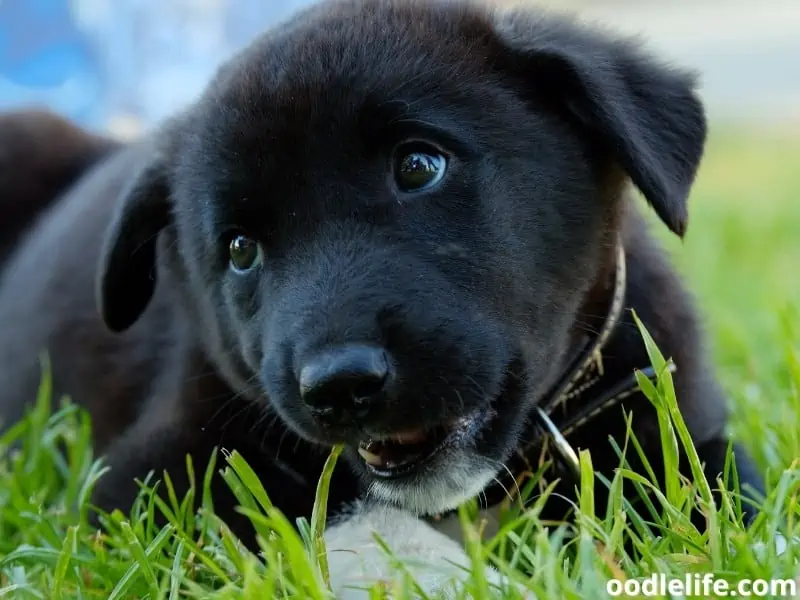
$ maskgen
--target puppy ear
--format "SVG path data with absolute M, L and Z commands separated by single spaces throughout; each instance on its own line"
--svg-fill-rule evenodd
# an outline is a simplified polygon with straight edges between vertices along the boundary
M 158 233 L 167 225 L 170 219 L 169 187 L 165 167 L 161 161 L 153 161 L 146 165 L 121 193 L 117 207 L 107 230 L 99 267 L 97 286 L 97 304 L 103 320 L 108 328 L 116 332 L 124 331 L 137 320 L 148 304 L 154 292 L 156 283 L 156 249 Z
M 668 68 L 642 53 L 631 40 L 620 40 L 606 37 L 564 20 L 538 19 L 522 10 L 497 14 L 493 27 L 502 44 L 505 65 L 530 84 L 529 91 L 558 110 L 564 110 L 595 138 L 625 171 L 661 219 L 673 232 L 682 237 L 688 224 L 687 200 L 704 150 L 707 128 L 704 109 L 695 92 L 695 76 L 689 73 Z

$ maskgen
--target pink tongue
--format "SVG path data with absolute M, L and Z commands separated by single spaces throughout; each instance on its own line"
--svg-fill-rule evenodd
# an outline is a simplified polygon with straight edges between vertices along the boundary
M 378 467 L 383 466 L 383 459 L 379 454 L 372 452 L 361 444 L 358 448 L 358 453 L 366 463 L 372 466 Z
M 357 452 L 368 465 L 376 467 L 390 467 L 409 462 L 419 458 L 423 450 L 419 445 L 427 440 L 427 436 L 423 431 L 419 431 L 394 434 L 384 441 L 367 440 L 360 443 Z
M 416 444 L 425 441 L 427 436 L 425 431 L 418 429 L 418 430 L 394 434 L 390 436 L 390 440 L 402 444 Z

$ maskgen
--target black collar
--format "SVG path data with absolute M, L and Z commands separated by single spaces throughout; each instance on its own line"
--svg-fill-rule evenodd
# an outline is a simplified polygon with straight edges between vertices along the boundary
M 528 441 L 520 447 L 508 462 L 509 473 L 501 473 L 492 485 L 487 487 L 479 497 L 480 504 L 485 508 L 515 499 L 527 476 L 540 473 L 539 488 L 543 490 L 550 481 L 557 479 L 579 481 L 579 464 L 578 453 L 569 441 L 570 437 L 598 417 L 640 391 L 634 371 L 620 379 L 613 380 L 603 367 L 603 351 L 621 320 L 626 292 L 626 257 L 621 241 L 617 246 L 617 258 L 612 291 L 608 301 L 604 321 L 598 331 L 585 333 L 572 359 L 560 378 L 532 411 L 533 426 L 526 437 Z M 638 370 L 653 381 L 656 375 L 652 367 L 648 366 Z M 511 480 L 510 472 L 514 474 L 515 480 Z

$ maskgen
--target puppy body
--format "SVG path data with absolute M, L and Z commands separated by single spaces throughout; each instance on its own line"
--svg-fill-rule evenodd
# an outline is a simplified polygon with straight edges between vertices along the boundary
M 0 115 L 0 212 L 0 265 L 28 227 L 65 189 L 76 181 L 87 169 L 118 147 L 118 143 L 113 140 L 89 133 L 61 117 L 42 110 L 25 110 Z
M 3 339 L 0 355 L 6 366 L 0 372 L 0 384 L 8 386 L 3 405 L 3 421 L 7 425 L 20 417 L 24 406 L 32 401 L 42 378 L 41 352 L 50 355 L 56 393 L 80 398 L 98 418 L 96 430 L 97 442 L 102 450 L 106 439 L 119 434 L 133 419 L 143 398 L 147 396 L 146 384 L 130 374 L 147 368 L 141 361 L 155 362 L 156 357 L 148 357 L 135 330 L 127 337 L 114 337 L 98 328 L 93 296 L 95 259 L 117 193 L 131 173 L 131 162 L 142 151 L 132 147 L 112 156 L 49 210 L 12 256 L 4 271 L 4 283 L 0 291 L 3 298 L 2 322 Z M 41 351 L 19 351 L 30 342 Z M 79 300 L 72 292 L 72 287 L 86 291 Z M 38 302 L 35 311 L 25 304 L 30 301 Z M 154 302 L 153 316 L 157 319 L 158 309 Z M 87 352 L 75 352 L 74 348 L 86 348 Z M 21 326 L 20 319 L 26 319 L 27 325 Z M 54 190 L 55 197 L 60 196 L 60 190 Z M 154 349 L 161 345 L 154 340 Z M 27 288 L 23 293 L 19 286 Z
M 151 136 L 113 153 L 68 189 L 11 258 L 0 286 L 0 415 L 12 423 L 34 397 L 41 373 L 39 352 L 49 352 L 55 390 L 87 406 L 93 417 L 97 445 L 113 469 L 99 482 L 94 501 L 104 508 L 128 508 L 138 491 L 133 479 L 167 470 L 179 489 L 186 488 L 185 455 L 203 467 L 215 447 L 239 450 L 257 472 L 274 502 L 290 519 L 311 514 L 315 485 L 331 443 L 346 443 L 346 464 L 335 471 L 329 504 L 335 523 L 327 532 L 337 586 L 385 574 L 389 564 L 366 550 L 376 529 L 397 552 L 468 562 L 460 548 L 417 518 L 449 510 L 490 484 L 517 450 L 536 436 L 530 416 L 565 370 L 584 333 L 601 327 L 621 243 L 627 268 L 624 308 L 636 310 L 666 356 L 675 360 L 678 403 L 713 483 L 725 464 L 725 401 L 707 363 L 691 300 L 644 225 L 627 187 L 631 179 L 673 232 L 684 233 L 688 191 L 702 153 L 706 123 L 690 77 L 664 69 L 631 47 L 567 23 L 521 12 L 498 15 L 476 6 L 385 1 L 330 3 L 311 9 L 253 44 L 225 66 L 200 101 Z M 381 349 L 391 374 L 367 411 L 351 412 L 337 422 L 306 395 L 304 368 L 355 344 Z M 404 476 L 382 474 L 358 457 L 357 447 L 386 447 L 392 436 L 415 440 L 441 427 L 449 436 L 429 460 Z M 603 349 L 603 379 L 613 383 L 650 364 L 629 311 L 625 310 Z M 590 450 L 595 470 L 610 476 L 619 463 L 607 439 L 625 440 L 624 413 L 620 407 L 599 414 L 570 438 L 571 445 Z M 645 398 L 637 393 L 622 401 L 648 457 L 660 455 L 655 413 Z M 212 483 L 216 509 L 245 541 L 254 545 L 252 529 L 234 510 L 234 499 L 219 477 Z M 397 189 L 399 169 L 447 168 L 436 186 L 412 191 Z M 258 245 L 254 269 L 229 266 L 234 243 Z M 735 449 L 739 480 L 760 490 L 760 478 L 742 449 Z M 441 575 L 421 578 L 431 590 L 444 586 Z M 554 499 L 547 506 L 555 519 L 566 514 Z M 575 482 L 564 480 L 557 491 L 569 498 Z

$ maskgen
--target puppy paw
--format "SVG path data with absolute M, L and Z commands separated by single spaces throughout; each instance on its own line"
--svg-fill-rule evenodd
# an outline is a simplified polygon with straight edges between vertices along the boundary
M 381 583 L 388 590 L 406 574 L 428 597 L 444 599 L 457 598 L 461 583 L 468 577 L 470 559 L 460 544 L 409 513 L 393 508 L 383 506 L 379 507 L 360 508 L 347 518 L 328 528 L 325 534 L 332 588 L 337 600 L 359 600 L 369 598 L 369 588 Z M 503 575 L 487 565 L 486 576 L 492 586 L 502 589 Z M 376 536 L 387 546 L 391 554 L 387 553 L 376 540 Z M 403 567 L 395 566 L 395 558 Z

